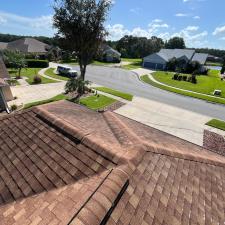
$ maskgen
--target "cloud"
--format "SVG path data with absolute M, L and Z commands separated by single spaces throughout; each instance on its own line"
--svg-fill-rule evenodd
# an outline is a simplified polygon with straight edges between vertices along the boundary
M 143 29 L 139 27 L 136 27 L 131 30 L 126 29 L 122 24 L 109 25 L 105 28 L 108 30 L 109 34 L 109 35 L 108 39 L 113 40 L 117 40 L 121 38 L 125 35 L 131 35 L 139 37 L 145 37 L 149 38 L 152 36 L 156 35 L 160 30 L 169 28 L 169 25 L 165 23 L 163 23 L 163 21 L 159 19 L 156 19 L 151 22 L 148 25 L 147 29 Z
M 150 22 L 146 29 L 143 29 L 139 27 L 134 28 L 131 30 L 125 28 L 124 25 L 120 24 L 116 24 L 112 26 L 110 24 L 107 28 L 110 35 L 107 39 L 114 40 L 118 40 L 121 38 L 125 35 L 131 35 L 139 37 L 145 37 L 149 38 L 153 36 L 156 36 L 163 39 L 163 40 L 167 40 L 171 38 L 176 36 L 183 37 L 185 40 L 187 46 L 190 47 L 202 47 L 209 44 L 205 37 L 209 36 L 207 31 L 198 31 L 201 29 L 197 26 L 190 26 L 190 25 L 184 28 L 177 32 L 174 32 L 172 27 L 170 27 L 166 22 L 165 24 L 162 20 L 156 19 Z
M 130 9 L 130 12 L 135 14 L 138 15 L 140 14 L 141 9 L 139 8 L 134 8 Z
M 200 19 L 200 16 L 194 16 L 193 19 Z
M 20 29 L 27 33 L 28 34 L 33 34 L 31 33 L 37 34 L 41 34 L 39 35 L 46 34 L 53 34 L 54 32 L 53 27 L 52 29 L 53 20 L 53 16 L 51 15 L 45 15 L 38 17 L 30 18 L 32 17 L 26 17 L 10 13 L 0 11 L 0 24 L 6 24 L 9 29 L 13 30 L 13 28 L 16 30 Z
M 196 31 L 200 28 L 197 26 L 188 26 L 187 28 L 186 26 L 186 31 Z
M 214 30 L 213 34 L 214 36 L 224 34 L 225 32 L 225 26 L 220 26 L 222 27 L 218 27 Z
M 182 13 L 178 13 L 174 15 L 177 17 L 188 17 L 190 15 Z

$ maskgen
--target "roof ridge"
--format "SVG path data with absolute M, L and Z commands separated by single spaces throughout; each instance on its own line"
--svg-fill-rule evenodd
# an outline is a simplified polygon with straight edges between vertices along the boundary
M 129 179 L 135 168 L 132 168 L 127 165 L 123 166 L 112 169 L 105 179 L 101 183 L 96 190 L 81 208 L 79 212 L 74 216 L 68 224 L 83 224 L 87 225 L 100 224 L 106 224 L 119 201 L 127 189 L 129 185 Z
M 117 116 L 117 115 L 109 111 L 107 113 L 106 111 L 103 115 L 106 121 L 114 135 L 117 137 L 122 146 L 124 146 L 138 144 L 142 143 L 142 140 L 138 138 L 132 130 L 123 122 Z
M 219 159 L 221 158 L 214 158 L 213 160 L 213 152 L 206 150 L 202 150 L 202 151 L 206 151 L 211 154 L 212 154 L 212 158 L 207 157 L 202 154 L 197 156 L 198 155 L 189 152 L 185 154 L 184 154 L 177 149 L 174 149 L 177 151 L 170 151 L 172 150 L 166 147 L 156 144 L 152 145 L 147 142 L 143 142 L 143 144 L 149 149 L 145 152 L 152 152 L 152 153 L 164 155 L 169 156 L 175 158 L 180 158 L 186 160 L 193 161 L 201 163 L 213 165 L 223 167 L 225 167 L 225 161 L 221 160 Z M 202 152 L 204 153 L 206 152 Z M 225 160 L 225 157 L 224 158 Z

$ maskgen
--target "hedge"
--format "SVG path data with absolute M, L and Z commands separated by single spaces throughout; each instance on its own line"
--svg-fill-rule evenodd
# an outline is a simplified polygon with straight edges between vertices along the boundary
M 27 67 L 30 68 L 45 68 L 49 67 L 49 62 L 46 60 L 39 60 L 29 59 L 31 60 L 26 60 L 27 62 Z

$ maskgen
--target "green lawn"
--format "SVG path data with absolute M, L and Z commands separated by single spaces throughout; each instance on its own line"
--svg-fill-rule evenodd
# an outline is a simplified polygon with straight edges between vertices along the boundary
M 179 90 L 169 87 L 167 87 L 163 85 L 153 82 L 148 76 L 149 75 L 145 75 L 141 77 L 141 80 L 146 83 L 161 89 L 172 92 L 186 96 L 192 97 L 204 100 L 211 102 L 223 104 L 225 104 L 225 99 L 223 99 L 211 96 L 203 96 L 200 94 L 190 93 L 185 91 Z
M 218 129 L 223 130 L 225 131 L 225 121 L 217 120 L 218 119 L 214 119 L 205 124 L 207 125 Z
M 64 81 L 70 80 L 69 79 L 69 78 L 58 75 L 54 73 L 54 70 L 56 69 L 50 68 L 46 70 L 45 74 L 50 77 Z
M 116 100 L 105 96 L 103 95 L 99 95 L 99 97 L 97 96 L 92 96 L 84 98 L 83 97 L 80 101 L 80 105 L 81 104 L 91 109 L 95 110 L 102 109 L 114 103 L 115 101 L 116 103 Z
M 122 68 L 125 69 L 130 70 L 137 69 L 141 67 L 142 67 L 142 59 L 134 59 L 126 58 L 122 58 L 122 61 L 124 62 L 128 62 L 132 63 L 128 65 L 123 65 Z
M 218 89 L 222 91 L 222 93 L 221 97 L 225 98 L 225 82 L 220 80 L 219 73 L 219 71 L 216 71 L 212 70 L 211 72 L 210 70 L 208 76 L 204 75 L 200 75 L 196 77 L 198 82 L 197 84 L 193 84 L 190 82 L 173 80 L 172 78 L 174 74 L 169 72 L 170 73 L 159 71 L 161 72 L 156 72 L 152 75 L 156 80 L 162 83 L 175 87 L 200 93 L 211 95 L 213 96 L 214 89 Z M 189 76 L 191 75 L 186 75 Z
M 131 101 L 132 101 L 133 97 L 133 95 L 126 93 L 115 90 L 105 87 L 99 87 L 95 88 L 96 90 L 104 92 L 115 96 L 120 97 L 126 100 Z
M 42 69 L 38 68 L 29 68 L 25 69 L 22 69 L 21 73 L 21 77 L 25 77 L 29 78 L 25 80 L 31 85 L 33 85 L 33 80 L 34 76 L 38 74 L 38 72 Z M 51 83 L 53 83 L 58 82 L 47 78 L 41 77 L 42 81 L 42 84 Z M 11 73 L 11 76 L 15 76 L 15 74 Z
M 60 94 L 52 98 L 46 100 L 40 101 L 35 102 L 26 104 L 24 107 L 24 109 L 26 109 L 36 106 L 45 104 L 61 100 L 65 100 L 69 98 L 63 94 Z

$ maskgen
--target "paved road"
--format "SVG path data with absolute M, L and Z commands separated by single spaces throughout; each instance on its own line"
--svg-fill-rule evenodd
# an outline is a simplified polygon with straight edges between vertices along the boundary
M 97 84 L 116 89 L 122 91 L 130 93 L 136 96 L 143 97 L 155 101 L 188 110 L 210 117 L 216 118 L 220 119 L 225 120 L 225 106 L 209 103 L 208 102 L 179 95 L 158 89 L 151 86 L 143 83 L 139 81 L 138 77 L 133 72 L 117 68 L 113 68 L 97 66 L 89 66 L 87 70 L 87 79 Z

